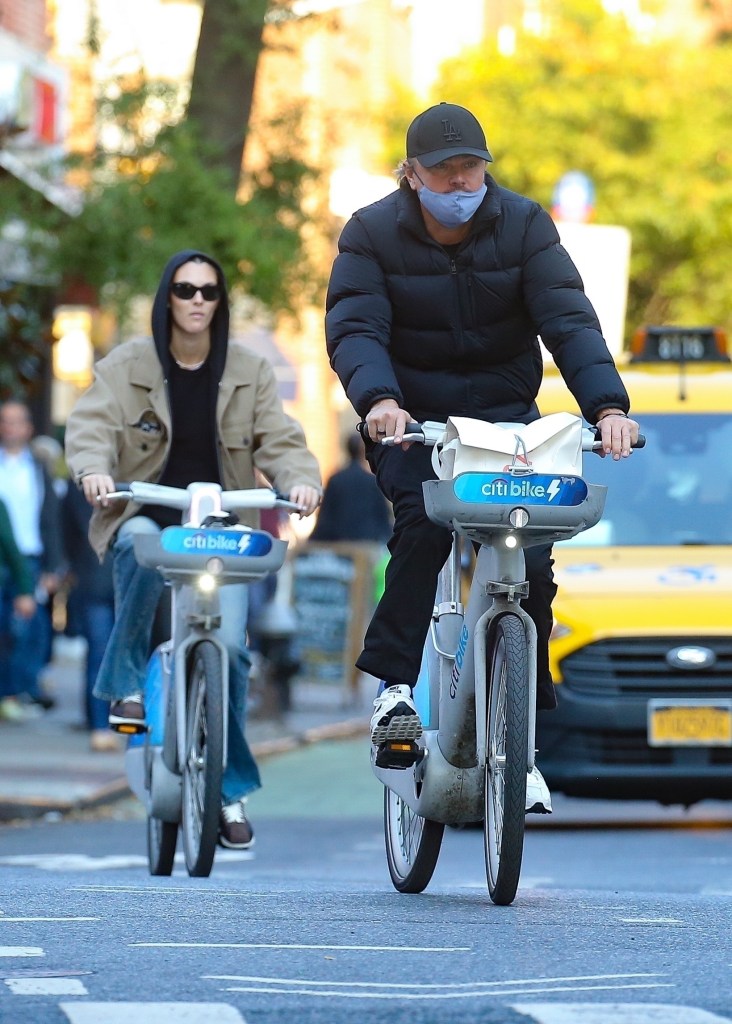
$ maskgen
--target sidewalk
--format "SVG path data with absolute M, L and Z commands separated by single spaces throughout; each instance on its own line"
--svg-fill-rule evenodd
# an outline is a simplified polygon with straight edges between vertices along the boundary
M 81 659 L 77 647 L 63 639 L 56 642 L 54 657 L 47 674 L 47 689 L 56 701 L 56 707 L 23 724 L 11 724 L 0 720 L 0 822 L 39 817 L 50 812 L 63 813 L 96 806 L 126 797 L 130 794 L 125 775 L 124 752 L 96 753 L 90 750 L 89 735 L 83 726 Z M 248 738 L 257 759 L 322 739 L 366 734 L 372 707 L 374 680 L 364 678 L 360 693 L 354 697 L 333 685 L 294 681 L 292 685 L 292 710 L 280 717 L 259 717 L 255 711 L 248 724 Z

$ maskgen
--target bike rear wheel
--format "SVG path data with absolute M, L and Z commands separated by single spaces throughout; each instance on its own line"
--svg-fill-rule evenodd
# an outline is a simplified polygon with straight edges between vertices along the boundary
M 178 823 L 166 822 L 148 815 L 147 822 L 147 847 L 149 870 L 151 876 L 171 876 L 173 869 L 178 833 Z
M 491 899 L 498 905 L 509 905 L 515 897 L 519 881 L 523 850 L 527 777 L 528 693 L 528 647 L 523 624 L 518 616 L 506 613 L 495 624 L 488 660 L 489 703 L 486 740 L 484 841 L 487 883 Z
M 183 774 L 182 828 L 185 859 L 189 876 L 208 877 L 212 868 L 218 836 L 220 811 L 223 751 L 223 674 L 219 649 L 211 642 L 205 640 L 197 644 L 192 653 L 188 681 L 185 750 Z
M 432 877 L 438 859 L 445 825 L 422 817 L 416 813 L 392 790 L 385 788 L 384 801 L 384 830 L 388 867 L 393 885 L 401 893 L 419 893 L 425 889 Z

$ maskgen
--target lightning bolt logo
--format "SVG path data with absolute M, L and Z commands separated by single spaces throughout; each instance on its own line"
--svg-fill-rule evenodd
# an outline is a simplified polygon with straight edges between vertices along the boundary
M 560 490 L 560 481 L 554 477 L 551 482 L 547 488 L 547 493 L 551 502 L 558 494 Z
M 242 534 L 237 546 L 238 554 L 242 555 L 245 554 L 248 547 L 249 538 L 247 534 Z

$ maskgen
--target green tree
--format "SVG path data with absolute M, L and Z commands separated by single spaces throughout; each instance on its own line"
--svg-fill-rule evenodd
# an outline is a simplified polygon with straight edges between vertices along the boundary
M 149 293 L 156 286 L 163 263 L 175 250 L 194 245 L 220 258 L 231 286 L 271 312 L 292 311 L 316 285 L 300 236 L 306 218 L 302 210 L 303 193 L 316 172 L 301 160 L 300 109 L 296 104 L 267 126 L 265 158 L 245 180 L 245 199 L 236 198 L 240 181 L 234 169 L 241 161 L 266 9 L 282 14 L 288 7 L 282 0 L 211 0 L 205 4 L 200 46 L 188 112 L 186 91 L 139 76 L 108 82 L 98 99 L 97 114 L 100 144 L 88 157 L 73 157 L 70 163 L 86 182 L 81 213 L 72 218 L 33 199 L 26 190 L 15 190 L 4 205 L 6 217 L 22 218 L 32 229 L 27 242 L 38 267 L 49 277 L 60 277 L 64 283 L 82 281 L 96 289 L 102 302 L 124 312 L 132 296 Z M 227 11 L 233 20 L 226 38 L 221 37 Z M 94 50 L 96 26 L 90 24 L 90 50 Z M 232 109 L 237 116 L 223 116 Z
M 520 33 L 512 56 L 484 46 L 464 53 L 444 65 L 433 97 L 467 104 L 484 124 L 495 163 L 489 168 L 500 183 L 550 206 L 555 185 L 564 172 L 577 168 L 590 176 L 596 188 L 596 223 L 625 225 L 632 234 L 632 258 L 627 319 L 628 332 L 647 322 L 712 323 L 732 328 L 729 274 L 723 254 L 730 251 L 732 228 L 732 140 L 729 129 L 729 112 L 732 107 L 732 46 L 724 42 L 693 48 L 677 41 L 639 39 L 621 17 L 606 14 L 597 0 L 557 0 L 549 6 L 546 34 Z M 403 126 L 419 107 L 413 103 L 400 119 L 400 135 L 392 137 L 390 157 L 403 152 Z

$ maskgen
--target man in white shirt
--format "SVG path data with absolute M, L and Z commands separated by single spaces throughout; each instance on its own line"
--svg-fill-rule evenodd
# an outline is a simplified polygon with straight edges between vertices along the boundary
M 29 443 L 33 435 L 33 424 L 29 408 L 21 401 L 11 399 L 0 405 L 0 498 L 7 507 L 16 544 L 29 563 L 35 582 L 38 607 L 35 615 L 28 619 L 19 618 L 13 611 L 14 587 L 10 580 L 0 580 L 0 697 L 18 695 L 45 708 L 53 705 L 52 699 L 42 692 L 38 677 L 50 657 L 51 625 L 48 604 L 50 596 L 58 589 L 63 568 L 59 502 L 48 474 L 41 462 L 32 455 Z

